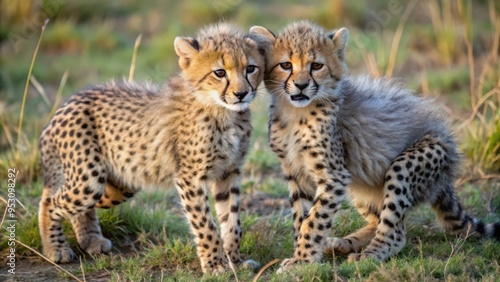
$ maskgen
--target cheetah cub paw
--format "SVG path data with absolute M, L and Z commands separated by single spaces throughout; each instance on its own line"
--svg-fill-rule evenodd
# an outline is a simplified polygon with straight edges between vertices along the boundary
M 223 258 L 216 258 L 218 259 L 211 260 L 202 264 L 202 269 L 203 273 L 212 275 L 216 275 L 225 273 L 228 268 L 229 270 L 229 267 L 227 259 Z
M 44 251 L 44 255 L 50 260 L 56 263 L 68 263 L 72 261 L 76 256 L 72 249 L 71 249 L 68 244 L 67 246 L 63 246 L 58 248 L 49 248 L 45 250 Z
M 348 240 L 343 238 L 332 237 L 328 237 L 326 240 L 324 252 L 330 254 L 334 252 L 338 254 L 342 254 L 346 255 L 347 254 L 359 252 L 360 248 L 358 248 L 353 244 L 352 240 Z
M 112 247 L 112 244 L 110 240 L 100 235 L 91 234 L 93 235 L 88 235 L 80 242 L 79 243 L 80 248 L 88 254 L 94 254 L 109 253 Z
M 311 261 L 306 259 L 302 259 L 296 258 L 295 257 L 293 258 L 284 259 L 280 265 L 280 266 L 276 273 L 278 274 L 283 273 L 287 270 L 288 270 L 297 265 L 301 263 L 308 263 Z
M 370 253 L 365 253 L 361 252 L 363 253 L 352 253 L 348 255 L 348 262 L 354 262 L 367 259 L 371 259 L 380 260 L 377 256 L 377 255 Z
M 259 263 L 253 260 L 249 259 L 250 260 L 246 260 L 242 262 L 241 263 L 241 267 L 245 269 L 256 270 L 262 266 Z

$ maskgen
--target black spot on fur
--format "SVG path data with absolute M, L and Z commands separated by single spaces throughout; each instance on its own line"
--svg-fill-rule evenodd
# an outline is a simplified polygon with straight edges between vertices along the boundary
M 495 238 L 500 241 L 500 222 L 496 222 L 498 223 L 493 224 L 493 238 Z
M 215 195 L 215 201 L 227 201 L 229 197 L 229 192 L 221 192 Z
M 383 223 L 385 224 L 391 228 L 395 227 L 394 226 L 394 224 L 390 221 L 387 219 L 383 219 Z
M 478 222 L 476 226 L 476 231 L 479 233 L 483 235 L 485 234 L 485 224 L 482 222 Z
M 319 244 L 323 238 L 322 236 L 318 235 L 317 235 L 314 240 L 315 242 Z

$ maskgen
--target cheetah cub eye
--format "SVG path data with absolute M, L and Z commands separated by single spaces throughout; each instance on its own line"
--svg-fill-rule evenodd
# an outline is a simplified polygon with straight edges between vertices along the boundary
M 196 98 L 207 106 L 221 106 L 230 110 L 237 111 L 246 110 L 256 95 L 256 90 L 263 78 L 265 65 L 261 44 L 249 37 L 238 34 L 231 34 L 225 37 L 223 32 L 219 38 L 205 33 L 199 33 L 196 38 L 186 37 L 177 37 L 174 43 L 176 52 L 179 57 L 179 63 L 183 75 L 192 85 Z
M 305 28 L 296 28 L 292 26 L 275 35 L 264 27 L 255 26 L 250 29 L 250 35 L 267 47 L 266 57 L 267 61 L 265 80 L 266 87 L 271 94 L 280 99 L 285 99 L 295 107 L 307 107 L 313 100 L 325 98 L 332 94 L 346 69 L 345 62 L 345 50 L 349 31 L 345 28 L 341 28 L 330 33 L 315 30 L 311 27 Z

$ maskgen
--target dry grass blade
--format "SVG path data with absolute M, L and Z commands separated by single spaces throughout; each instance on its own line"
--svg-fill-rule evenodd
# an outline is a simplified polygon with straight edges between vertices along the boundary
M 137 53 L 138 48 L 141 42 L 142 36 L 142 34 L 140 34 L 136 39 L 135 41 L 133 53 L 131 65 L 129 73 L 128 82 L 130 82 L 132 81 L 134 76 L 135 68 Z
M 75 281 L 84 282 L 84 281 L 80 279 L 67 270 L 58 265 L 34 249 L 30 247 L 22 242 L 16 239 L 14 239 L 15 242 L 31 251 L 39 256 L 48 262 L 53 265 L 58 269 L 62 271 L 75 280 Z M 1 235 L 5 237 L 7 236 L 3 235 Z
M 261 269 L 257 274 L 252 281 L 253 282 L 257 282 L 260 277 L 265 271 L 268 268 L 273 265 L 279 262 L 281 260 L 279 259 L 275 259 L 269 262 L 261 268 Z
M 36 78 L 33 74 L 30 79 L 31 84 L 33 85 L 42 98 L 45 103 L 49 106 L 50 106 L 50 102 L 47 96 L 47 94 L 45 90 L 41 84 Z
M 481 180 L 496 180 L 500 181 L 500 174 L 490 174 L 481 176 L 468 177 L 458 180 L 456 186 L 457 188 L 462 186 L 467 183 L 476 181 Z
M 337 267 L 336 258 L 335 252 L 333 247 L 331 247 L 332 261 L 332 269 L 334 278 L 334 282 L 343 281 L 343 279 L 338 276 L 338 271 Z
M 497 18 L 494 1 L 490 0 L 488 5 L 489 7 L 489 11 L 490 19 L 492 23 L 494 26 L 495 33 L 494 34 L 491 52 L 491 54 L 493 62 L 496 62 L 498 58 L 498 50 L 500 43 L 500 18 Z
M 461 20 L 464 25 L 463 32 L 464 41 L 466 46 L 469 65 L 469 71 L 471 104 L 474 107 L 476 107 L 477 95 L 480 95 L 482 93 L 476 93 L 475 80 L 475 65 L 473 53 L 472 34 L 470 27 L 470 22 L 471 4 L 470 0 L 467 3 L 467 9 L 462 5 L 464 5 L 461 0 L 456 0 L 457 4 L 458 10 Z
M 400 19 L 398 26 L 395 32 L 391 46 L 391 51 L 390 51 L 388 64 L 386 70 L 386 77 L 391 79 L 394 68 L 396 61 L 399 45 L 402 35 L 405 26 L 410 14 L 417 2 L 416 0 L 412 0 L 407 6 L 403 14 Z
M 8 126 L 3 122 L 1 122 L 2 127 L 6 137 L 9 143 L 10 147 L 12 151 L 12 153 L 15 153 L 14 141 L 13 140 L 12 135 Z
M 377 78 L 381 76 L 380 73 L 378 69 L 377 62 L 375 56 L 372 52 L 369 52 L 366 56 L 365 62 L 368 68 L 370 73 L 371 73 L 372 77 Z
M 470 228 L 468 228 L 464 238 L 458 238 L 456 244 L 451 243 L 451 247 L 452 249 L 450 254 L 446 262 L 443 273 L 445 278 L 447 276 L 448 268 L 449 263 L 452 257 L 462 248 L 466 241 L 469 237 L 471 235 L 470 230 L 471 232 L 471 226 L 468 227 Z
M 8 201 L 6 200 L 2 197 L 0 197 L 0 200 L 3 201 L 6 205 L 6 207 L 1 221 L 0 222 L 0 228 L 2 227 L 6 217 L 8 209 Z
M 82 272 L 83 281 L 86 282 L 85 273 L 83 266 L 83 264 L 80 256 L 79 258 L 80 264 L 80 268 Z
M 25 211 L 28 215 L 30 217 L 32 217 L 32 215 L 22 203 L 16 198 L 15 200 Z
M 366 50 L 363 43 L 362 42 L 359 34 L 362 34 L 361 30 L 353 29 L 357 31 L 353 34 L 353 39 L 355 44 L 360 51 L 360 53 L 367 68 L 372 77 L 376 77 L 374 78 L 380 77 L 380 73 L 378 69 L 377 63 L 374 55 L 373 52 Z
M 441 59 L 448 67 L 452 64 L 454 57 L 458 52 L 458 39 L 455 34 L 459 31 L 460 27 L 459 26 L 460 23 L 456 20 L 455 13 L 456 10 L 452 3 L 453 0 L 430 0 L 426 1 L 434 30 L 437 50 L 441 57 Z
M 429 83 L 426 65 L 422 63 L 421 66 L 422 78 L 421 83 L 422 93 L 423 97 L 428 97 L 430 94 Z
M 229 255 L 226 252 L 226 258 L 227 256 L 229 266 L 237 282 L 239 282 L 239 280 L 233 263 L 232 262 L 232 261 Z
M 18 128 L 18 136 L 17 141 L 16 158 L 20 157 L 19 156 L 19 150 L 18 150 L 20 145 L 22 132 L 22 126 L 26 101 L 27 95 L 28 90 L 31 78 L 32 72 L 36 58 L 41 42 L 46 27 L 50 19 L 46 19 L 41 29 L 41 33 L 38 40 L 32 59 L 28 73 L 24 92 L 22 102 L 20 114 L 20 118 Z
M 59 101 L 62 94 L 62 92 L 66 84 L 67 80 L 69 74 L 67 70 L 64 73 L 57 91 L 55 100 L 53 106 L 49 115 L 48 116 L 49 119 L 53 116 L 56 111 L 58 107 Z
M 477 116 L 479 111 L 481 107 L 489 98 L 495 94 L 496 94 L 500 93 L 500 89 L 496 89 L 494 88 L 487 93 L 477 102 L 475 106 L 474 105 L 472 106 L 473 110 L 469 117 L 457 127 L 457 130 L 461 130 L 463 128 L 473 120 Z

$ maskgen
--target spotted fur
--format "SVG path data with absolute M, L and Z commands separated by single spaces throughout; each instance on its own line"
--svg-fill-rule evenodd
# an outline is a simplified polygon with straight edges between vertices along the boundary
M 322 258 L 324 250 L 349 254 L 349 260 L 356 260 L 369 257 L 384 260 L 400 251 L 405 243 L 406 233 L 404 221 L 407 210 L 421 203 L 430 202 L 435 210 L 439 221 L 446 231 L 462 234 L 475 231 L 487 236 L 500 238 L 500 223 L 487 225 L 469 216 L 463 209 L 457 198 L 453 185 L 459 160 L 459 153 L 445 118 L 440 115 L 434 101 L 415 96 L 409 91 L 388 80 L 346 76 L 345 48 L 349 31 L 344 28 L 329 33 L 309 22 L 296 22 L 287 27 L 276 36 L 262 27 L 253 27 L 250 32 L 253 37 L 267 45 L 265 84 L 272 97 L 269 121 L 269 135 L 271 148 L 281 160 L 283 170 L 289 185 L 291 203 L 294 211 L 295 249 L 293 257 L 282 262 L 281 270 L 299 262 L 317 262 Z M 328 238 L 333 219 L 346 192 L 350 194 L 356 207 L 366 220 L 367 225 L 355 233 L 342 238 Z
M 192 231 L 196 238 L 197 249 L 203 272 L 211 274 L 226 271 L 229 257 L 234 264 L 242 262 L 238 248 L 242 232 L 239 217 L 240 169 L 248 149 L 251 131 L 249 104 L 254 98 L 257 87 L 263 78 L 264 60 L 258 43 L 228 24 L 222 23 L 202 29 L 195 38 L 177 37 L 174 43 L 182 73 L 172 77 L 161 87 L 125 83 L 96 86 L 76 94 L 58 110 L 41 135 L 40 148 L 44 177 L 44 189 L 39 212 L 39 225 L 44 254 L 53 261 L 63 263 L 71 261 L 74 256 L 60 226 L 65 217 L 71 221 L 81 248 L 89 254 L 104 253 L 111 251 L 111 242 L 103 237 L 94 207 L 108 207 L 121 203 L 142 188 L 152 187 L 167 188 L 173 186 L 177 188 Z M 220 226 L 220 234 L 211 213 L 207 195 L 209 189 L 215 197 L 215 207 Z

